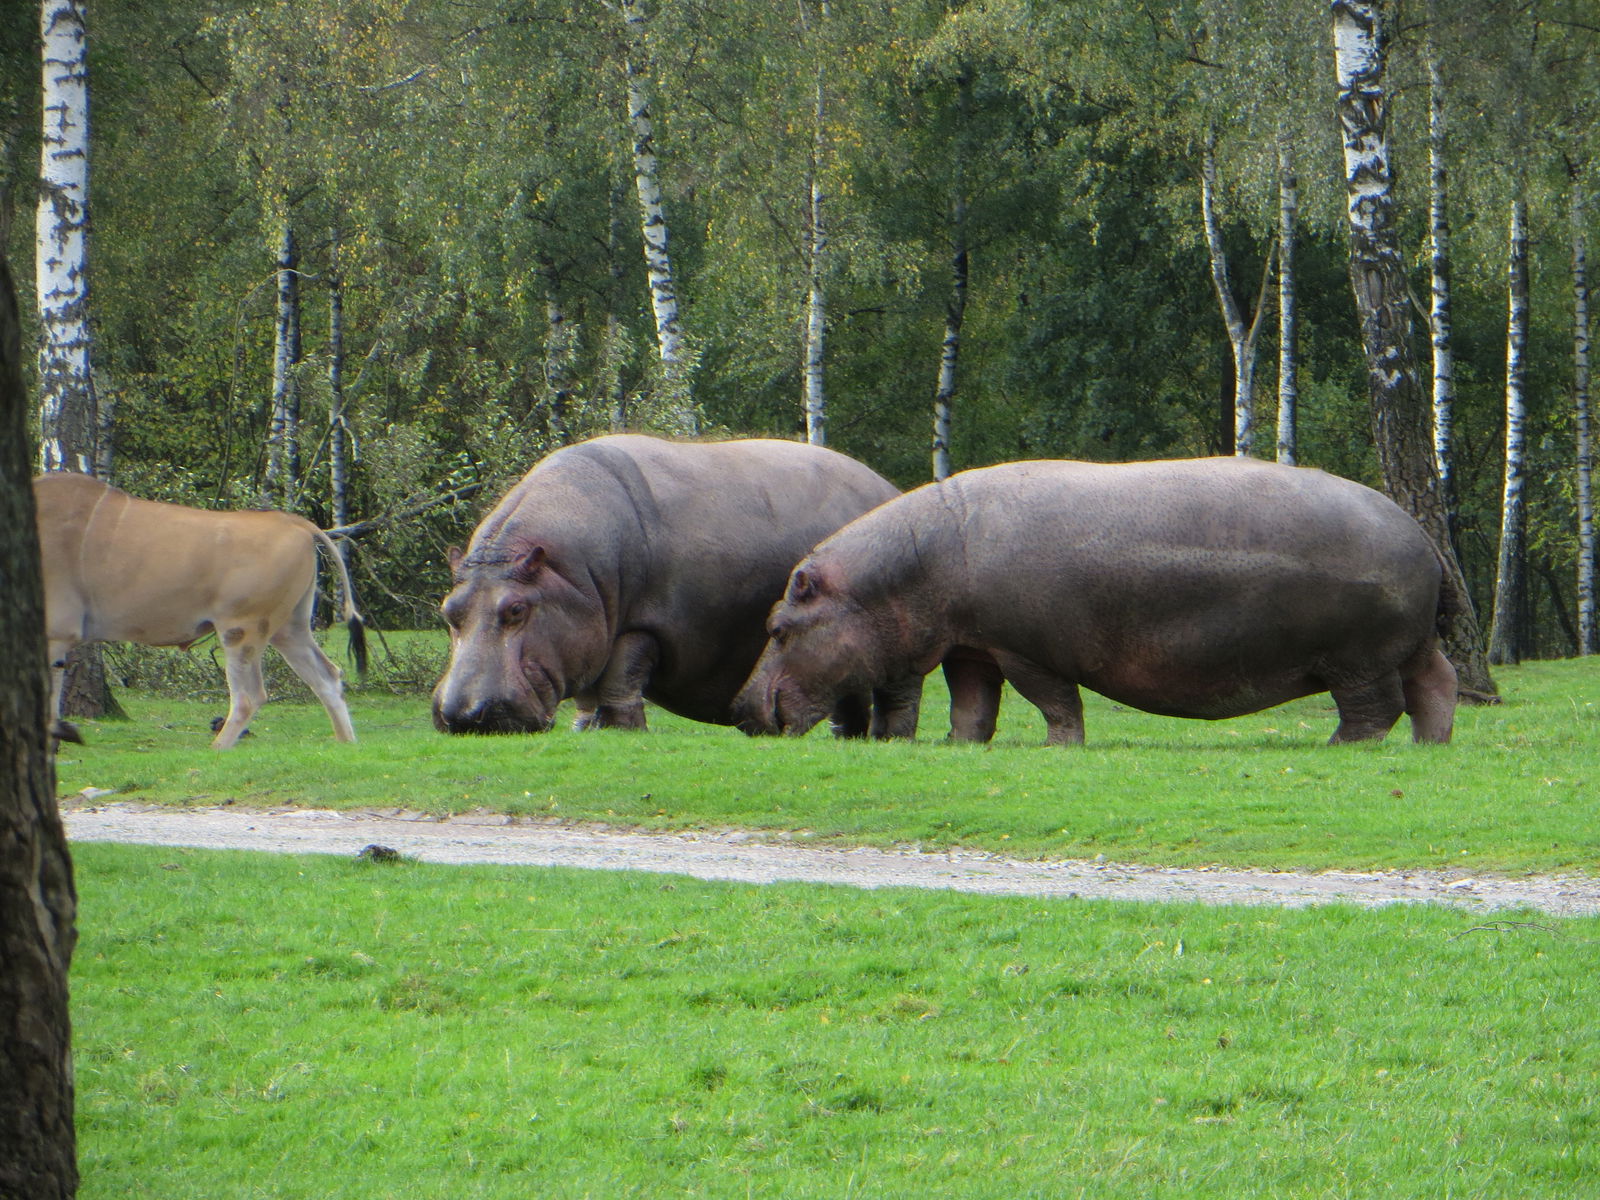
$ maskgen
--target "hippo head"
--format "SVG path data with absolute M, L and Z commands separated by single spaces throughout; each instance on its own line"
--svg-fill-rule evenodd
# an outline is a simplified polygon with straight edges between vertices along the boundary
M 747 734 L 804 734 L 829 715 L 845 696 L 866 695 L 896 675 L 894 648 L 884 637 L 884 614 L 854 598 L 842 584 L 836 570 L 808 558 L 793 571 L 785 596 L 774 606 L 767 624 L 768 642 L 748 681 L 735 699 L 732 711 L 734 723 Z
M 433 692 L 433 721 L 438 730 L 454 733 L 541 732 L 550 729 L 559 702 L 594 679 L 605 665 L 609 644 L 604 611 L 598 598 L 575 584 L 559 571 L 541 544 L 510 550 L 475 551 L 467 555 L 452 547 L 450 559 L 455 586 L 440 606 L 451 635 L 451 661 Z

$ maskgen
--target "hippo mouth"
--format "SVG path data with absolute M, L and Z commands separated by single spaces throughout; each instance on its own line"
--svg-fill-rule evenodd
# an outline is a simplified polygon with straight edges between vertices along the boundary
M 552 729 L 559 696 L 548 674 L 535 664 L 524 663 L 522 672 L 529 688 L 522 696 L 499 695 L 477 696 L 446 705 L 436 692 L 433 705 L 433 724 L 443 733 L 477 735 L 543 733 Z
M 741 731 L 751 736 L 770 735 L 800 736 L 808 732 L 830 714 L 830 706 L 816 702 L 799 694 L 787 681 L 780 681 L 759 697 L 744 697 L 736 707 L 734 723 Z

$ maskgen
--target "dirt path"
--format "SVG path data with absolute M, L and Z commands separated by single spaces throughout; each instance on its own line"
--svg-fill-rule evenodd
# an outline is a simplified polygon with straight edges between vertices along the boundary
M 798 845 L 780 838 L 737 832 L 678 834 L 648 833 L 513 818 L 500 814 L 471 814 L 441 819 L 417 813 L 225 807 L 178 809 L 72 798 L 62 803 L 69 836 L 74 840 L 354 856 L 370 843 L 385 846 L 428 863 L 499 863 L 655 872 L 751 883 L 798 881 L 867 888 L 902 886 L 997 894 L 1300 907 L 1333 902 L 1375 905 L 1405 902 L 1432 902 L 1485 911 L 1524 907 L 1555 915 L 1600 914 L 1600 880 L 1575 876 L 1510 879 L 1428 871 L 1306 874 L 1211 868 L 1183 869 L 1088 861 L 1022 861 L 981 853 L 854 849 Z

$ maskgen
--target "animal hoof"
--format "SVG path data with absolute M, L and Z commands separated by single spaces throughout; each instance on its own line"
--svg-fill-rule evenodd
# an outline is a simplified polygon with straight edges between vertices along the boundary
M 70 742 L 82 745 L 84 740 L 78 727 L 70 722 L 58 720 L 51 726 L 51 735 L 57 743 Z
M 223 716 L 212 717 L 210 724 L 210 729 L 213 734 L 219 733 L 226 723 L 227 718 Z M 248 727 L 240 733 L 240 737 L 254 736 L 252 732 Z

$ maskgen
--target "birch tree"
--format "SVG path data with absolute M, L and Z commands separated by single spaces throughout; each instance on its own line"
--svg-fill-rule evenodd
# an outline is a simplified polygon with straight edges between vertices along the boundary
M 98 417 L 90 360 L 88 252 L 89 224 L 89 102 L 86 28 L 82 0 L 44 0 L 40 8 L 43 68 L 41 169 L 36 231 L 36 283 L 41 329 L 39 358 L 42 470 L 72 470 L 94 474 Z
M 1428 0 L 1429 27 L 1424 50 L 1428 74 L 1429 130 L 1429 165 L 1430 338 L 1432 349 L 1432 398 L 1434 459 L 1444 501 L 1453 524 L 1456 503 L 1453 460 L 1455 377 L 1452 332 L 1451 264 L 1448 183 L 1446 93 L 1438 35 L 1438 16 L 1435 0 Z
M 641 228 L 663 381 L 664 401 L 663 421 L 672 431 L 692 436 L 698 432 L 699 420 L 690 396 L 690 362 L 681 324 L 676 282 L 669 250 L 668 227 L 662 200 L 652 114 L 653 93 L 647 37 L 648 18 L 639 0 L 621 0 L 619 10 L 625 32 L 624 69 L 635 181 L 641 216 Z
M 1526 472 L 1526 389 L 1528 322 L 1529 317 L 1527 201 L 1520 187 L 1510 204 L 1507 280 L 1508 307 L 1505 398 L 1505 446 L 1501 525 L 1492 622 L 1489 643 L 1489 659 L 1492 664 L 1516 664 L 1523 658 L 1522 629 L 1527 567 L 1525 478 Z
M 1585 202 L 1586 172 L 1572 170 L 1569 201 L 1573 311 L 1573 401 L 1575 436 L 1575 485 L 1578 531 L 1577 592 L 1579 653 L 1585 655 L 1600 653 L 1600 627 L 1596 611 L 1596 537 L 1593 495 L 1594 448 L 1590 401 L 1590 326 L 1586 239 L 1587 206 Z
M 945 306 L 944 324 L 933 409 L 932 472 L 936 481 L 946 480 L 951 471 L 950 451 L 953 413 L 962 331 L 967 307 L 969 279 L 969 248 L 967 183 L 968 132 L 971 120 L 973 82 L 970 71 L 962 69 L 956 75 L 956 134 L 951 150 L 953 156 L 949 208 L 950 262 L 950 284 Z
M 1387 18 L 1384 3 L 1334 0 L 1331 6 L 1334 59 L 1338 88 L 1336 111 L 1342 132 L 1350 241 L 1350 274 L 1367 366 L 1374 438 L 1386 493 L 1416 518 L 1435 543 L 1461 607 L 1444 640 L 1444 649 L 1455 665 L 1466 697 L 1487 699 L 1497 693 L 1483 653 L 1480 630 L 1451 540 L 1448 518 L 1433 460 L 1430 415 L 1412 357 L 1410 302 L 1397 232 L 1397 210 L 1388 141 Z
M 68 846 L 57 806 L 54 763 L 48 747 L 49 682 L 45 651 L 43 589 L 27 448 L 28 402 L 22 379 L 20 325 L 9 267 L 0 256 L 0 579 L 6 599 L 0 606 L 0 1196 L 44 1200 L 67 1200 L 78 1191 L 67 972 L 76 939 L 76 898 Z
M 1279 368 L 1276 460 L 1284 465 L 1295 465 L 1298 454 L 1298 381 L 1299 355 L 1297 281 L 1295 266 L 1295 253 L 1298 234 L 1298 179 L 1295 167 L 1293 137 L 1286 124 L 1280 124 L 1277 141 L 1279 213 L 1277 246 L 1279 333 Z
M 299 481 L 299 382 L 297 372 L 302 350 L 300 290 L 299 283 L 300 263 L 299 248 L 292 224 L 286 216 L 282 222 L 275 267 L 276 291 L 275 345 L 267 442 L 267 458 L 262 491 L 262 506 L 292 507 Z
M 827 47 L 822 27 L 829 17 L 828 0 L 819 0 L 816 6 L 815 31 L 812 40 L 816 59 L 812 124 L 812 148 L 807 173 L 807 304 L 803 378 L 807 442 L 818 446 L 827 444 L 827 415 L 824 371 L 827 320 L 826 281 L 829 243 L 825 211 L 826 192 L 824 178 L 827 149 Z M 807 10 L 802 4 L 802 20 Z

